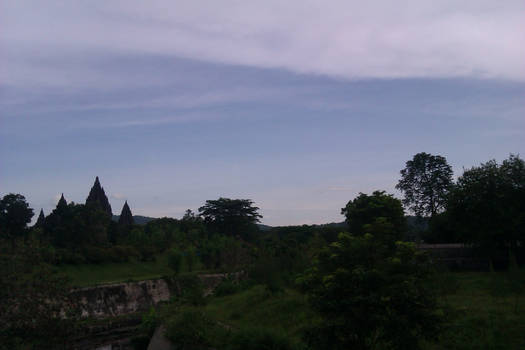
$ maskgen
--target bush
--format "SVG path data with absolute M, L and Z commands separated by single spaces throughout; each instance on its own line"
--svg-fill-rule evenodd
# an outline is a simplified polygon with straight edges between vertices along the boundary
M 232 350 L 286 350 L 297 349 L 297 347 L 284 335 L 268 329 L 260 328 L 248 328 L 236 332 L 231 339 L 229 349 Z
M 84 255 L 81 254 L 77 252 L 68 250 L 69 249 L 59 249 L 61 250 L 57 250 L 58 260 L 59 263 L 66 264 L 71 264 L 75 265 L 80 264 L 85 264 L 87 261 Z
M 273 294 L 284 291 L 283 284 L 282 273 L 280 267 L 278 258 L 261 258 L 250 268 L 249 274 L 250 278 L 254 280 L 257 284 L 263 284 L 270 293 Z
M 169 320 L 166 326 L 166 337 L 171 340 L 174 345 L 174 348 L 183 350 L 188 349 L 207 349 L 210 345 L 209 333 L 211 328 L 215 325 L 208 319 L 200 311 L 183 311 L 183 312 Z
M 419 341 L 424 338 L 431 339 L 437 335 L 441 319 L 437 309 L 437 301 L 428 281 L 431 271 L 426 255 L 416 249 L 414 243 L 396 242 L 394 247 L 369 234 L 360 237 L 342 233 L 338 241 L 333 243 L 320 253 L 316 264 L 298 281 L 309 295 L 309 300 L 313 308 L 318 311 L 323 318 L 323 322 L 309 332 L 307 340 L 310 344 L 319 348 L 346 349 L 350 348 L 363 349 L 387 348 L 392 349 L 419 349 Z
M 181 252 L 180 251 L 176 249 L 171 249 L 168 255 L 168 265 L 175 275 L 177 275 L 180 273 L 182 265 L 182 261 L 183 257 Z
M 213 293 L 213 295 L 218 297 L 230 295 L 235 294 L 239 289 L 239 284 L 234 281 L 230 279 L 224 279 L 215 289 Z
M 194 306 L 205 305 L 206 303 L 206 299 L 204 296 L 203 286 L 201 280 L 195 275 L 184 275 L 178 277 L 174 280 L 176 291 L 177 289 L 177 298 L 180 303 L 194 305 Z
M 113 259 L 112 253 L 110 249 L 92 246 L 86 246 L 83 251 L 85 257 L 88 262 L 91 263 L 97 264 L 112 261 Z

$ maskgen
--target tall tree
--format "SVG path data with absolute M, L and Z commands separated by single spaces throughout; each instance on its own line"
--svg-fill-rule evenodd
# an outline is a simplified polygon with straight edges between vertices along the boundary
M 57 275 L 56 269 L 46 264 L 45 260 L 41 254 L 43 250 L 35 241 L 22 242 L 18 241 L 16 246 L 10 248 L 8 244 L 0 239 L 0 304 L 0 349 L 67 349 L 71 347 L 70 336 L 74 334 L 76 321 L 79 316 L 78 301 L 73 300 L 70 291 L 70 287 L 65 277 Z M 61 314 L 67 316 L 61 318 Z
M 10 193 L 12 194 L 5 195 L 0 201 L 0 233 L 8 237 L 25 236 L 27 226 L 34 214 L 32 208 L 30 208 L 23 195 Z
M 458 180 L 454 190 L 451 195 L 448 207 L 449 218 L 453 221 L 454 228 L 460 235 L 463 241 L 475 244 L 482 248 L 488 256 L 493 258 L 502 250 L 508 250 L 516 255 L 520 247 L 520 242 L 525 241 L 525 162 L 517 156 L 512 155 L 500 165 L 494 159 L 479 166 L 466 170 Z
M 375 191 L 370 195 L 361 193 L 353 200 L 349 201 L 345 207 L 341 209 L 341 214 L 346 216 L 346 221 L 349 227 L 350 233 L 360 236 L 374 231 L 378 237 L 382 237 L 392 243 L 397 240 L 401 239 L 406 229 L 406 222 L 403 209 L 401 202 L 390 194 L 386 194 L 385 191 Z
M 435 156 L 424 152 L 414 155 L 412 160 L 406 162 L 406 168 L 400 171 L 401 178 L 395 187 L 404 193 L 403 204 L 418 216 L 433 216 L 444 209 L 446 202 L 446 198 L 451 188 L 453 182 L 452 179 L 453 172 L 451 166 L 447 163 L 446 158 L 439 155 Z
M 88 196 L 86 200 L 86 205 L 93 203 L 99 204 L 103 211 L 107 213 L 112 218 L 112 210 L 111 206 L 102 186 L 101 185 L 97 176 Z
M 229 235 L 240 235 L 246 238 L 256 228 L 256 224 L 262 216 L 258 212 L 259 208 L 254 206 L 252 201 L 248 199 L 238 199 L 220 198 L 217 200 L 207 200 L 204 206 L 199 208 L 199 214 L 210 227 L 213 230 L 219 233 Z

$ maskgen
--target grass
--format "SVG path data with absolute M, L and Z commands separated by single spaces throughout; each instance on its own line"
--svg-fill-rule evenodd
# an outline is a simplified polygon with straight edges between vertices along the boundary
M 424 343 L 424 349 L 433 350 L 456 349 L 525 349 L 525 269 L 518 273 L 504 272 L 449 272 L 441 274 L 437 277 L 441 292 L 440 300 L 446 314 L 446 322 L 442 333 L 436 341 Z M 296 342 L 300 341 L 301 329 L 317 317 L 308 305 L 305 296 L 294 290 L 288 289 L 281 293 L 271 294 L 261 284 L 232 295 L 211 298 L 208 304 L 199 308 L 211 319 L 238 330 L 248 326 L 272 330 L 286 335 Z M 99 284 L 141 280 L 157 278 L 171 274 L 167 261 L 167 254 L 158 255 L 156 261 L 148 262 L 131 261 L 126 263 L 118 263 L 79 265 L 65 265 L 57 268 L 71 278 L 73 285 L 79 287 Z M 181 272 L 188 271 L 184 265 Z
M 143 280 L 159 278 L 172 274 L 172 270 L 168 266 L 168 259 L 167 252 L 156 256 L 155 261 L 151 261 L 145 262 L 133 260 L 128 262 L 118 263 L 89 264 L 69 265 L 62 265 L 57 267 L 58 272 L 65 274 L 70 279 L 72 286 L 77 287 L 93 286 L 93 285 Z M 183 262 L 181 272 L 188 272 L 187 268 Z M 198 263 L 196 268 L 203 268 Z
M 286 334 L 288 336 L 297 340 L 299 339 L 301 330 L 306 324 L 316 317 L 315 313 L 309 307 L 305 296 L 292 289 L 285 289 L 282 293 L 270 294 L 263 285 L 257 285 L 247 290 L 231 295 L 213 298 L 203 309 L 206 314 L 214 320 L 230 326 L 235 329 L 239 329 L 248 325 L 270 329 L 277 332 Z
M 207 345 L 217 348 L 247 348 L 252 349 L 257 341 L 267 341 L 279 347 L 260 347 L 274 349 L 302 349 L 304 345 L 301 338 L 303 328 L 317 317 L 306 301 L 305 296 L 292 289 L 286 289 L 279 293 L 270 293 L 264 285 L 256 285 L 231 295 L 216 297 L 210 297 L 206 305 L 198 306 L 184 305 L 180 307 L 176 305 L 168 305 L 160 311 L 161 319 L 168 323 L 168 331 L 172 337 L 181 338 L 181 329 L 188 325 L 178 320 L 182 314 L 196 313 L 203 315 L 211 323 L 202 330 L 205 335 Z M 250 345 L 242 344 L 243 337 Z M 188 334 L 196 334 L 199 332 L 192 332 Z M 170 326 L 174 321 L 179 322 Z
M 475 272 L 447 273 L 437 276 L 441 291 L 440 302 L 445 313 L 446 319 L 442 332 L 436 340 L 422 344 L 425 350 L 466 349 L 525 349 L 525 288 L 516 288 L 515 278 L 525 282 L 525 270 L 518 277 L 505 272 Z M 304 295 L 294 290 L 286 289 L 284 293 L 270 294 L 261 284 L 232 295 L 211 298 L 207 305 L 197 308 L 214 321 L 237 330 L 249 327 L 256 327 L 260 329 L 268 329 L 287 336 L 295 343 L 301 343 L 301 331 L 318 317 L 310 308 Z
M 522 286 L 525 279 L 525 270 L 517 274 L 502 272 L 493 273 L 487 272 L 473 272 L 449 273 L 448 278 L 452 277 L 455 281 L 450 280 L 449 283 L 457 283 L 457 291 L 450 291 L 441 297 L 442 303 L 447 306 L 449 311 L 444 331 L 437 342 L 427 345 L 427 349 L 525 349 L 525 290 Z

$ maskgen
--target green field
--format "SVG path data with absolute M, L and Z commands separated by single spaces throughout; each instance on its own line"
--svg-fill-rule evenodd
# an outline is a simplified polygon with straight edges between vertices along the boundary
M 518 275 L 501 272 L 467 272 L 455 273 L 449 272 L 436 276 L 441 310 L 445 316 L 442 332 L 436 339 L 424 342 L 421 348 L 431 350 L 444 349 L 525 349 L 525 291 L 523 287 L 523 271 Z M 187 308 L 200 311 L 216 323 L 230 327 L 232 331 L 248 328 L 268 329 L 279 334 L 283 334 L 295 343 L 300 343 L 302 329 L 316 320 L 317 316 L 308 305 L 306 297 L 293 289 L 285 289 L 282 293 L 270 294 L 263 285 L 257 285 L 248 289 L 224 297 L 212 297 L 205 306 Z
M 91 286 L 93 285 L 131 281 L 136 281 L 159 278 L 172 274 L 168 264 L 168 257 L 166 253 L 155 256 L 155 261 L 148 261 L 146 262 L 134 260 L 128 262 L 120 263 L 87 264 L 69 265 L 61 265 L 57 267 L 57 271 L 67 276 L 70 280 L 72 286 L 77 287 Z M 196 264 L 194 270 L 204 272 L 202 265 Z M 189 272 L 183 261 L 181 272 Z
M 426 349 L 525 349 L 525 271 L 513 272 L 448 272 L 437 275 L 435 284 L 439 294 L 440 304 L 446 320 L 441 334 L 436 340 L 427 342 L 422 346 Z M 306 297 L 294 289 L 286 288 L 283 292 L 271 294 L 260 284 L 227 296 L 210 298 L 207 304 L 198 308 L 211 319 L 232 329 L 255 327 L 271 330 L 285 335 L 295 342 L 300 342 L 302 329 L 317 317 L 308 305 Z M 167 254 L 157 256 L 155 261 L 147 262 L 132 261 L 125 263 L 118 263 L 59 266 L 59 270 L 70 277 L 73 286 L 85 286 L 106 283 L 132 281 L 157 278 L 171 274 L 167 261 Z M 188 270 L 183 265 L 183 272 Z

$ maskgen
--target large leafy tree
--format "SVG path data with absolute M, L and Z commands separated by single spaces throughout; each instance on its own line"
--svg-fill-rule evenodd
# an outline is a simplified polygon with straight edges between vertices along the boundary
M 341 209 L 341 214 L 345 215 L 348 226 L 351 233 L 357 235 L 362 235 L 366 233 L 375 232 L 377 236 L 383 236 L 387 240 L 394 241 L 401 238 L 406 228 L 406 223 L 403 208 L 401 202 L 390 194 L 386 194 L 385 191 L 375 191 L 370 195 L 360 193 L 358 197 L 348 202 L 346 206 Z
M 396 242 L 393 248 L 383 239 L 379 239 L 368 233 L 362 236 L 341 233 L 338 240 L 327 247 L 320 253 L 313 267 L 297 280 L 307 294 L 312 307 L 320 313 L 322 319 L 307 331 L 306 336 L 308 343 L 315 349 L 419 349 L 419 339 L 436 336 L 440 318 L 436 314 L 436 299 L 427 282 L 431 270 L 426 256 L 411 243 Z
M 404 193 L 403 204 L 418 216 L 432 216 L 432 217 L 444 209 L 448 192 L 451 188 L 453 182 L 452 178 L 453 172 L 451 166 L 447 163 L 446 158 L 439 155 L 433 155 L 424 152 L 414 155 L 412 160 L 406 162 L 406 167 L 400 171 L 401 178 L 395 187 Z
M 0 201 L 0 233 L 9 237 L 25 236 L 27 226 L 34 214 L 32 208 L 30 208 L 23 195 L 10 193 L 12 194 L 5 195 Z
M 207 200 L 204 206 L 199 208 L 199 215 L 203 218 L 205 223 L 209 225 L 212 230 L 218 233 L 228 235 L 239 235 L 246 238 L 252 232 L 256 229 L 256 224 L 263 217 L 258 212 L 259 208 L 254 206 L 252 201 L 248 199 L 238 199 L 220 198 L 217 200 Z
M 451 194 L 448 209 L 448 215 L 463 241 L 475 244 L 484 250 L 488 256 L 494 258 L 498 251 L 508 250 L 512 253 L 517 253 L 521 243 L 525 241 L 525 162 L 517 156 L 512 155 L 499 165 L 494 159 L 465 171 L 458 180 L 454 190 Z
M 88 245 L 104 245 L 108 243 L 108 229 L 110 225 L 111 219 L 102 209 L 99 205 L 92 203 L 85 205 L 72 203 L 68 204 L 64 204 L 60 200 L 55 210 L 46 218 L 45 225 L 46 234 L 57 247 L 82 247 Z

